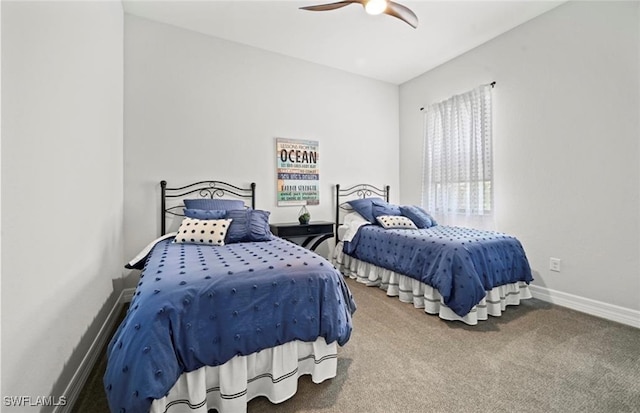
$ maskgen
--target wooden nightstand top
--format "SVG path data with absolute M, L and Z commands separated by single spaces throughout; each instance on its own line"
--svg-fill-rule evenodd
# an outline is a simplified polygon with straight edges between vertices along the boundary
M 306 247 L 312 240 L 316 239 L 316 240 L 310 249 L 314 250 L 321 242 L 334 236 L 334 223 L 325 221 L 313 221 L 307 224 L 293 223 L 274 223 L 269 225 L 272 233 L 277 236 L 283 238 L 307 237 L 302 246 Z
M 334 223 L 325 221 L 313 221 L 307 224 L 293 223 L 276 223 L 270 224 L 271 231 L 274 235 L 279 236 L 284 238 L 289 237 L 317 235 L 333 234 L 334 227 Z

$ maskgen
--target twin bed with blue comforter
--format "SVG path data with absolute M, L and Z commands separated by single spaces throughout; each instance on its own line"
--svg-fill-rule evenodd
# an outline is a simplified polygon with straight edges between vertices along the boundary
M 520 300 L 532 297 L 527 286 L 533 279 L 525 251 L 517 238 L 503 233 L 438 225 L 427 212 L 416 206 L 399 206 L 388 203 L 388 187 L 381 190 L 367 184 L 345 189 L 337 188 L 337 217 L 341 208 L 347 209 L 343 222 L 336 222 L 340 232 L 333 256 L 334 264 L 346 275 L 366 284 L 379 286 L 392 296 L 398 296 L 401 301 L 413 303 L 417 307 L 448 320 L 459 320 L 472 325 L 490 315 L 499 316 L 506 306 L 519 304 Z M 356 194 L 355 199 L 342 202 L 348 194 Z
M 212 245 L 205 236 L 220 237 L 213 228 L 229 221 L 222 220 L 197 221 L 211 229 L 210 234 L 192 229 L 194 221 L 186 218 L 175 236 L 169 234 L 150 246 L 131 266 L 142 266 L 142 273 L 127 314 L 108 346 L 108 366 L 103 380 L 111 412 L 200 411 L 215 408 L 221 411 L 244 411 L 248 400 L 259 395 L 273 395 L 275 403 L 291 396 L 299 374 L 311 374 L 316 382 L 335 376 L 336 345 L 344 345 L 350 338 L 355 303 L 341 275 L 327 260 L 308 250 L 259 230 L 265 219 L 250 220 L 246 223 L 249 233 L 258 234 L 260 240 L 243 239 L 222 245 Z M 221 377 L 227 363 L 242 361 L 245 372 L 233 368 L 232 376 L 241 375 L 243 379 Z M 295 382 L 283 393 L 272 388 L 285 379 Z M 278 350 L 294 356 L 293 363 L 280 363 Z M 314 372 L 324 363 L 328 365 L 324 371 Z

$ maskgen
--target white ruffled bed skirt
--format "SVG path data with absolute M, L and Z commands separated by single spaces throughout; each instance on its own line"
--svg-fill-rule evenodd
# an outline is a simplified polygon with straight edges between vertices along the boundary
M 430 314 L 436 314 L 442 319 L 452 321 L 461 321 L 469 325 L 475 325 L 481 320 L 487 320 L 489 315 L 494 316 L 501 316 L 508 305 L 519 305 L 522 299 L 533 298 L 528 285 L 524 282 L 517 282 L 496 287 L 487 293 L 481 302 L 472 308 L 470 312 L 462 318 L 445 305 L 439 292 L 434 288 L 417 280 L 395 272 L 354 258 L 344 253 L 342 249 L 342 242 L 338 242 L 332 255 L 332 264 L 346 276 L 368 286 L 377 286 L 386 291 L 388 296 L 397 296 L 401 302 L 410 303 Z
M 210 409 L 215 409 L 220 413 L 246 413 L 248 401 L 259 396 L 264 396 L 274 403 L 280 403 L 292 397 L 297 391 L 298 378 L 302 375 L 310 374 L 314 383 L 320 383 L 337 375 L 337 342 L 327 344 L 321 336 L 314 342 L 294 341 L 270 348 L 245 356 L 237 356 L 222 365 L 214 367 L 203 367 L 192 372 L 182 374 L 167 396 L 152 403 L 150 413 L 177 413 L 181 412 L 198 413 L 206 413 Z

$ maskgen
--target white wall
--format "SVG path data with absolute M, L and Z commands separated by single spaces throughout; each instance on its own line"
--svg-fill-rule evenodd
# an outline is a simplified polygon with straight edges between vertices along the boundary
M 640 305 L 640 252 L 639 94 L 639 23 L 638 2 L 569 2 L 405 84 L 400 86 L 400 163 L 401 201 L 408 203 L 420 203 L 422 132 L 423 120 L 419 108 L 492 81 L 496 81 L 494 123 L 496 229 L 516 235 L 523 243 L 535 273 L 534 285 L 629 310 L 636 319 Z M 550 256 L 562 259 L 562 272 L 556 273 L 548 270 Z
M 257 182 L 257 208 L 272 211 L 270 222 L 295 222 L 300 207 L 276 207 L 275 137 L 319 140 L 320 206 L 309 207 L 313 220 L 333 220 L 333 186 L 338 183 L 345 185 L 368 182 L 398 186 L 399 140 L 398 87 L 325 67 L 125 14 L 125 253 L 132 257 L 159 233 L 159 181 L 163 179 L 176 186 L 207 179 L 217 179 L 241 185 Z
M 121 2 L 2 2 L 2 272 L 2 396 L 61 396 L 52 392 L 56 382 L 70 379 L 61 376 L 74 350 L 113 290 L 112 279 L 122 277 L 123 165 L 123 17 Z M 2 411 L 39 411 L 40 407 L 8 407 L 3 405 Z
M 1 146 L 2 138 L 2 116 L 0 116 L 0 217 L 2 214 L 2 193 L 1 188 L 2 166 L 2 150 L 1 152 L 2 144 Z M 2 75 L 2 55 L 1 51 L 2 37 L 2 7 L 0 3 L 0 77 L 1 80 Z M 0 235 L 0 284 L 1 286 L 2 274 L 2 238 Z M 0 330 L 0 372 L 2 371 L 1 355 L 2 349 L 2 340 L 1 327 Z M 2 295 L 0 292 L 0 320 L 2 320 Z M 2 113 L 2 99 L 0 98 L 0 114 Z M 2 234 L 2 222 L 1 218 L 0 219 L 0 234 Z M 2 84 L 0 79 L 0 96 L 2 96 Z M 2 379 L 0 374 L 0 392 L 2 388 Z

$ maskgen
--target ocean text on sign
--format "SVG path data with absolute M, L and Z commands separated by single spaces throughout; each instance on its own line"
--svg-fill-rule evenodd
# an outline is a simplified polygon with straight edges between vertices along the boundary
M 282 149 L 280 152 L 280 159 L 282 162 L 301 163 L 317 163 L 317 151 L 298 150 L 290 149 L 291 150 Z

